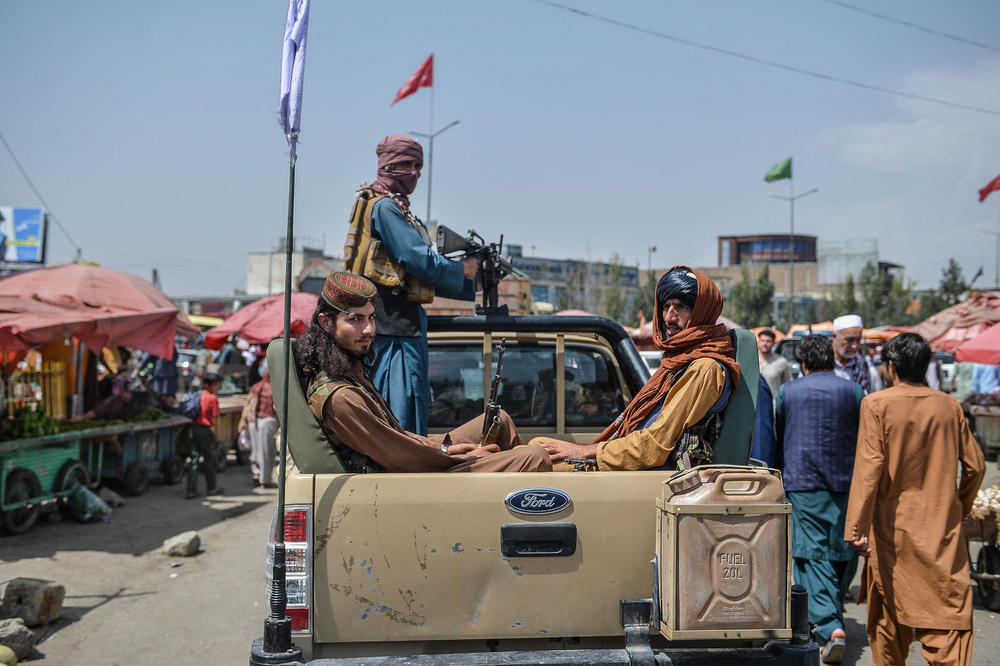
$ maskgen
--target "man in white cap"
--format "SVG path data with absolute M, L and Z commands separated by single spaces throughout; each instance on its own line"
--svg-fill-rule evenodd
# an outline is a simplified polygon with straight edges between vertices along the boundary
M 876 372 L 868 366 L 860 352 L 863 330 L 862 318 L 855 314 L 848 314 L 834 319 L 833 343 L 835 362 L 834 372 L 838 376 L 858 383 L 867 394 L 880 389 L 881 385 Z

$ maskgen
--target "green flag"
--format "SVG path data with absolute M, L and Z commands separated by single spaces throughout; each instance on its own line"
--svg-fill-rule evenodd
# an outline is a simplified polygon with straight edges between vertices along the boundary
M 792 158 L 790 157 L 773 166 L 764 177 L 765 182 L 771 182 L 787 178 L 792 179 Z

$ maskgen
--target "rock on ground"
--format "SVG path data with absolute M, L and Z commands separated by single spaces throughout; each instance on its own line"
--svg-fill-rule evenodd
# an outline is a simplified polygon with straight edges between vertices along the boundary
M 38 636 L 26 626 L 20 618 L 0 620 L 0 644 L 9 647 L 14 653 L 18 660 L 22 660 L 30 654 L 38 640 Z
M 48 623 L 58 618 L 61 612 L 65 593 L 65 587 L 51 581 L 32 578 L 15 578 L 8 583 L 0 607 L 0 618 L 21 618 L 27 626 L 34 626 Z
M 119 494 L 107 487 L 103 487 L 98 491 L 98 496 L 110 507 L 116 507 L 125 506 L 126 502 Z
M 164 541 L 163 548 L 164 553 L 170 556 L 175 556 L 185 557 L 193 555 L 199 551 L 201 538 L 197 531 L 187 531 L 173 537 Z

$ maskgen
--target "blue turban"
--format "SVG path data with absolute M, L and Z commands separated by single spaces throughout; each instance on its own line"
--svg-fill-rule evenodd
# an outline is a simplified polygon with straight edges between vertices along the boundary
M 690 270 L 684 268 L 675 268 L 662 276 L 656 286 L 656 299 L 664 308 L 667 301 L 671 299 L 678 299 L 690 309 L 694 309 L 698 289 L 697 278 Z

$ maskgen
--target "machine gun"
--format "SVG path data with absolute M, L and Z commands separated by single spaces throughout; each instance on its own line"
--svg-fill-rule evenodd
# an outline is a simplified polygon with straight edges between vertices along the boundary
M 474 230 L 470 229 L 466 238 L 444 225 L 437 225 L 436 244 L 438 253 L 453 259 L 468 257 L 475 257 L 478 261 L 478 268 L 476 278 L 477 286 L 481 288 L 483 293 L 483 304 L 475 308 L 478 315 L 508 315 L 507 305 L 498 306 L 498 283 L 506 275 L 515 272 L 513 265 L 499 254 L 503 243 L 502 234 L 498 243 L 488 243 Z
M 502 380 L 501 373 L 503 357 L 505 350 L 505 338 L 496 347 L 498 354 L 496 369 L 491 385 L 490 393 L 484 415 L 483 428 L 479 446 L 483 446 L 496 443 L 499 429 L 499 413 L 501 408 L 498 399 L 499 385 Z

